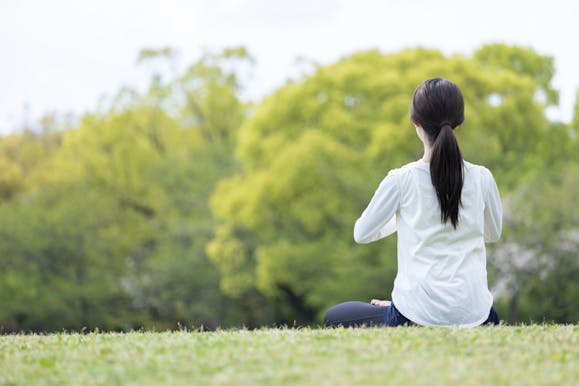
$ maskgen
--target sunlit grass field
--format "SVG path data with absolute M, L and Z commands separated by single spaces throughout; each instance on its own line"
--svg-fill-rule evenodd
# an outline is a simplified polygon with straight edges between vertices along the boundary
M 579 380 L 579 325 L 535 325 L 522 326 L 481 327 L 470 329 L 440 329 L 413 327 L 353 329 L 293 329 L 227 330 L 212 332 L 151 332 L 30 335 L 0 335 L 0 385 L 307 385 L 576 385 Z

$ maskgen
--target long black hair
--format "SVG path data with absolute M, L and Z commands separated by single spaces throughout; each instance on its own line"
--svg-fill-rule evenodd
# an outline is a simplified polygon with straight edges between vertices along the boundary
M 464 121 L 464 102 L 462 94 L 458 86 L 448 80 L 439 78 L 425 80 L 415 91 L 412 100 L 410 114 L 412 121 L 424 130 L 432 147 L 430 166 L 431 180 L 436 192 L 441 211 L 441 221 L 446 224 L 449 218 L 455 230 L 458 224 L 458 216 L 464 177 L 463 172 L 463 159 L 456 139 L 453 130 Z

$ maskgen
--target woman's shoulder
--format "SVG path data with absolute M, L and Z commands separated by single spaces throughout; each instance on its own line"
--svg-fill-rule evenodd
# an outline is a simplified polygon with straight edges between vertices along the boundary
M 404 165 L 403 165 L 397 169 L 393 169 L 399 173 L 406 173 L 410 172 L 414 170 L 421 170 L 430 171 L 430 164 L 421 159 L 419 159 L 419 160 L 408 163 Z
M 486 166 L 474 164 L 467 161 L 463 161 L 466 174 L 471 174 L 469 175 L 475 176 L 476 179 L 480 181 L 483 186 L 489 186 L 489 184 L 494 183 L 494 177 L 492 173 Z
M 429 164 L 421 160 L 417 160 L 419 161 L 414 161 L 401 166 L 397 168 L 391 169 L 388 171 L 387 176 L 391 176 L 400 177 L 407 175 L 414 170 L 424 170 L 429 172 Z
M 411 181 L 415 180 L 415 177 L 422 178 L 426 178 L 430 181 L 430 171 L 429 164 L 421 160 L 408 163 L 397 168 L 391 169 L 388 172 L 384 180 L 392 180 L 396 181 L 401 187 L 405 187 Z
M 479 172 L 480 173 L 493 175 L 490 171 L 486 166 L 472 163 L 465 160 L 463 160 L 464 168 L 467 170 L 471 170 Z

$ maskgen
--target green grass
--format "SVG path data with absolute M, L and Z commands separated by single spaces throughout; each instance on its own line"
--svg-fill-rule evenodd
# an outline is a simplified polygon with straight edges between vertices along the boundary
M 140 332 L 120 334 L 91 333 L 86 334 L 20 335 L 0 336 L 0 385 L 7 385 L 192 385 L 385 385 L 576 385 L 579 379 L 579 325 L 536 325 L 515 327 L 482 327 L 470 329 L 441 329 L 415 327 L 352 329 L 295 329 L 231 330 L 212 332 Z

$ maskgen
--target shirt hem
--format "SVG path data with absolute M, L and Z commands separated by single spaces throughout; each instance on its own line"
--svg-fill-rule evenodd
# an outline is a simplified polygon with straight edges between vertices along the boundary
M 470 328 L 482 325 L 488 318 L 493 304 L 489 307 L 489 313 L 481 319 L 474 322 L 462 324 L 436 324 L 424 321 L 417 317 L 411 312 L 407 312 L 404 305 L 400 306 L 400 304 L 395 298 L 394 293 L 392 293 L 392 301 L 395 305 L 397 310 L 405 317 L 409 320 L 419 325 L 426 327 L 445 327 L 450 328 L 454 327 L 465 328 Z

